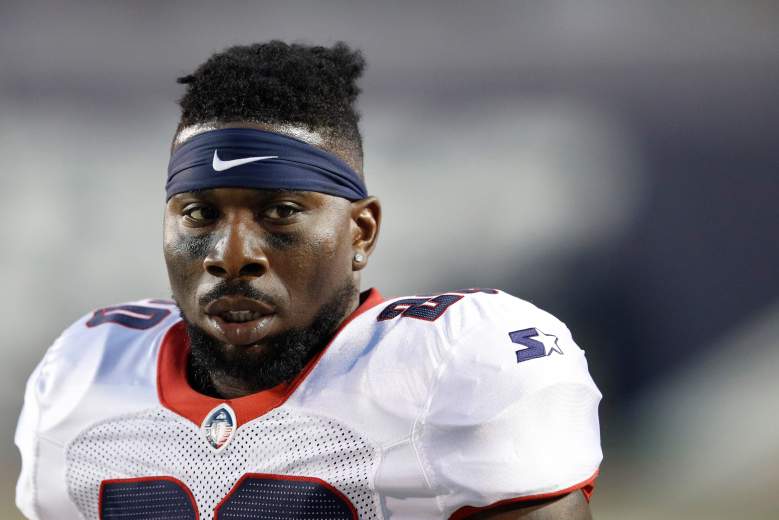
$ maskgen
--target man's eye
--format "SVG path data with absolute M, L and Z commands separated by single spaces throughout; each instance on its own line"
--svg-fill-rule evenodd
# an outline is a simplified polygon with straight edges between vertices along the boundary
M 217 213 L 215 209 L 210 207 L 204 206 L 194 206 L 196 207 L 189 208 L 184 211 L 184 215 L 194 222 L 201 223 L 213 220 L 217 217 Z
M 288 204 L 278 204 L 269 207 L 263 211 L 263 217 L 275 220 L 281 220 L 289 218 L 301 211 L 301 209 L 294 205 Z

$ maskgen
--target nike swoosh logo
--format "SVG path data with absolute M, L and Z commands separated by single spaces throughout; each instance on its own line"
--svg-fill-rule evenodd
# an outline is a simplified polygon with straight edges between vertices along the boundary
M 212 166 L 214 170 L 219 172 L 227 170 L 237 166 L 263 160 L 278 158 L 278 156 L 271 156 L 251 157 L 224 161 L 219 158 L 217 149 L 215 150 L 212 163 Z

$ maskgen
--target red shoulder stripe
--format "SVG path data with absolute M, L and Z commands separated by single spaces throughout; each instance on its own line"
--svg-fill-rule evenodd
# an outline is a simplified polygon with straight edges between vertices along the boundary
M 583 481 L 561 490 L 540 494 L 525 496 L 502 500 L 485 506 L 476 507 L 472 506 L 465 506 L 457 510 L 450 516 L 450 520 L 463 520 L 479 512 L 510 504 L 552 498 L 565 495 L 577 490 L 581 490 L 588 503 L 595 489 L 595 483 L 599 473 L 599 468 L 592 476 Z

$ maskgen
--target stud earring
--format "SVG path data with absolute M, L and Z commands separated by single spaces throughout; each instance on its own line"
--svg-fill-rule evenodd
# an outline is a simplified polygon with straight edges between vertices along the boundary
M 362 263 L 365 259 L 365 258 L 363 254 L 359 252 L 354 254 L 354 261 L 358 263 Z

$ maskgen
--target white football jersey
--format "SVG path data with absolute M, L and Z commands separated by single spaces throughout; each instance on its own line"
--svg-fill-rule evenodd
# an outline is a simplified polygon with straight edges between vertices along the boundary
M 585 357 L 562 322 L 531 304 L 499 291 L 471 289 L 440 294 L 383 300 L 375 289 L 363 294 L 362 304 L 346 321 L 325 350 L 291 383 L 237 399 L 221 400 L 196 393 L 187 383 L 188 338 L 177 309 L 170 301 L 146 300 L 99 310 L 80 319 L 58 338 L 30 377 L 15 437 L 24 463 L 17 487 L 17 506 L 31 519 L 341 519 L 460 519 L 481 508 L 507 501 L 549 497 L 579 489 L 590 493 L 602 458 L 597 410 L 601 395 L 589 375 Z

